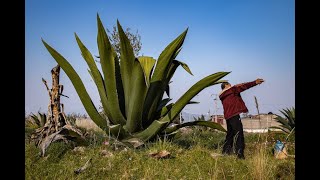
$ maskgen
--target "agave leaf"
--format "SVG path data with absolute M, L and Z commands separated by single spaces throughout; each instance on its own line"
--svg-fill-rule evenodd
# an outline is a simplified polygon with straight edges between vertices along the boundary
M 174 104 L 175 103 L 171 103 L 161 109 L 161 112 L 160 117 L 162 117 L 166 115 L 172 107 Z
M 164 93 L 163 92 L 162 88 L 161 90 L 162 84 L 161 80 L 156 82 L 151 82 L 151 83 L 147 92 L 143 108 L 143 127 L 145 128 L 149 126 L 155 118 L 151 118 L 155 115 L 156 108 L 158 104 L 159 100 L 158 102 L 157 98 L 160 92 Z M 154 106 L 156 107 L 154 109 L 150 107 L 151 106 L 155 105 Z M 154 104 L 155 102 L 157 104 Z M 149 96 L 149 100 L 148 98 Z M 159 97 L 160 99 L 160 96 Z M 152 97 L 154 98 L 151 98 Z M 148 105 L 149 104 L 149 107 Z
M 130 95 L 131 95 L 127 112 L 127 118 L 126 129 L 131 133 L 139 131 L 142 127 L 142 119 L 143 105 L 147 91 L 147 87 L 145 81 L 144 74 L 141 66 L 138 60 L 136 60 L 134 66 L 132 74 L 131 89 Z
M 109 111 L 108 106 L 107 108 L 108 104 L 107 102 L 105 107 L 103 104 L 103 109 L 108 118 L 110 123 L 113 124 L 114 124 L 116 123 L 112 121 L 111 117 L 111 113 Z M 93 76 L 92 73 L 88 68 L 88 71 L 90 75 L 96 84 L 96 80 Z M 102 77 L 102 76 L 100 72 L 99 72 L 101 79 Z M 101 100 L 102 102 L 102 97 Z
M 187 64 L 180 61 L 176 60 L 189 74 L 193 75 L 190 69 Z
M 111 115 L 113 122 L 118 123 L 122 125 L 125 125 L 126 121 L 120 109 L 120 107 L 117 92 L 116 76 L 115 69 L 115 62 L 116 54 L 114 50 L 111 45 L 105 30 L 101 21 L 99 17 L 99 15 L 97 15 L 98 27 L 98 33 L 97 40 L 100 58 L 100 61 L 102 69 L 104 76 L 106 91 L 107 91 L 109 107 Z
M 288 125 L 289 123 L 290 127 L 294 127 L 295 125 L 295 117 L 293 115 L 293 110 L 291 110 L 288 108 L 283 110 L 286 112 L 284 113 L 283 113 L 287 119 L 288 121 Z
M 148 90 L 146 98 L 143 109 L 143 117 L 147 117 L 146 118 L 144 122 L 144 127 L 146 127 L 150 125 L 150 124 L 154 119 L 156 112 L 157 107 L 159 103 L 163 97 L 163 94 L 164 90 L 162 89 L 163 85 L 162 86 L 163 82 L 159 81 L 155 82 L 151 82 L 150 86 Z M 156 85 L 156 84 L 160 84 L 161 85 Z M 152 94 L 154 95 L 151 95 Z
M 284 128 L 288 130 L 289 131 L 291 131 L 293 129 L 289 126 L 287 126 L 282 124 L 280 125 L 279 126 Z
M 276 121 L 288 127 L 290 127 L 290 126 L 287 121 L 287 120 L 282 117 L 278 115 L 277 116 L 275 119 L 278 120 Z
M 295 108 L 293 106 L 290 111 L 293 117 L 294 120 L 295 118 Z
M 86 90 L 84 85 L 82 81 L 79 76 L 67 60 L 62 56 L 54 49 L 43 40 L 42 41 L 43 43 L 49 52 L 52 56 L 57 62 L 67 75 L 71 81 L 80 99 L 86 110 L 86 111 L 92 120 L 102 129 L 108 129 L 107 123 L 105 119 L 99 114 L 90 97 Z
M 122 81 L 121 76 L 120 64 L 118 56 L 115 56 L 115 69 L 116 81 L 116 85 L 118 96 L 120 109 L 125 119 L 126 119 L 125 100 L 125 97 L 124 92 L 123 85 Z
M 168 71 L 167 76 L 165 82 L 168 82 L 170 81 L 174 74 L 177 68 L 179 67 L 180 63 L 179 61 L 175 60 L 173 60 Z M 166 83 L 168 84 L 170 83 Z
M 165 105 L 171 100 L 173 99 L 167 98 L 163 99 L 159 104 L 158 109 L 157 107 L 157 112 L 155 114 L 154 119 L 159 119 L 167 113 L 172 106 L 173 103 L 172 103 L 167 106 Z
M 116 125 L 111 125 L 109 129 L 109 132 L 115 136 L 117 137 L 117 139 L 121 140 L 125 138 L 128 138 L 133 137 L 127 132 L 128 131 L 124 129 L 122 125 L 118 124 Z
M 163 50 L 158 59 L 157 64 L 154 69 L 151 80 L 144 106 L 144 108 L 143 117 L 147 117 L 145 124 L 147 126 L 151 123 L 154 116 L 156 112 L 157 106 L 162 99 L 164 91 L 166 87 L 165 81 L 167 77 L 167 74 L 171 66 L 171 64 L 177 52 L 181 47 L 183 43 L 187 33 L 188 29 L 187 29 L 174 40 Z
M 38 114 L 38 118 L 40 126 L 41 127 L 43 127 L 45 125 L 46 121 L 46 114 L 43 113 L 43 114 L 39 112 Z
M 143 56 L 142 56 L 138 58 L 138 62 L 139 61 L 143 71 L 145 79 L 146 85 L 148 88 L 150 84 L 150 79 L 152 70 L 156 61 L 156 60 L 151 57 Z
M 186 64 L 182 62 L 177 60 L 173 60 L 169 69 L 167 75 L 166 79 L 165 84 L 169 84 L 171 79 L 173 76 L 176 70 L 179 66 L 180 64 L 189 74 L 193 75 L 187 64 Z
M 200 126 L 204 126 L 219 130 L 219 131 L 226 132 L 226 131 L 219 123 L 215 123 L 215 122 L 199 120 L 199 121 L 188 122 L 181 124 L 176 125 L 171 127 L 167 127 L 164 132 L 167 134 L 171 133 L 183 127 L 189 126 L 193 126 L 195 125 Z
M 25 126 L 28 127 L 36 125 L 37 124 L 33 121 L 35 120 L 29 119 L 25 121 Z M 38 126 L 37 125 L 37 127 L 38 127 Z
M 291 115 L 290 110 L 286 109 L 281 110 L 283 111 L 280 110 L 280 112 L 284 115 L 286 120 L 288 123 L 289 124 L 291 125 L 290 119 L 291 121 L 292 119 Z
M 172 139 L 177 139 L 181 137 L 182 137 L 181 132 L 177 131 L 175 131 L 169 134 L 165 133 L 166 134 L 160 134 L 160 138 L 162 136 L 163 137 L 169 141 L 174 140 Z
M 278 129 L 282 130 L 283 133 L 289 133 L 289 131 L 285 128 L 275 126 L 272 126 L 268 128 L 274 129 Z
M 43 114 L 42 118 L 42 122 L 43 126 L 46 124 L 47 118 L 46 114 Z
M 285 111 L 286 113 L 287 121 L 291 129 L 295 127 L 295 116 L 293 115 L 294 111 L 294 109 L 290 110 L 292 109 L 287 108 Z
M 190 101 L 192 98 L 205 88 L 222 82 L 218 80 L 222 78 L 231 72 L 219 72 L 214 74 L 213 74 L 206 77 L 202 79 L 192 86 L 184 95 L 179 98 L 175 104 L 164 118 L 159 121 L 163 121 L 166 122 L 171 122 Z
M 39 127 L 41 127 L 41 123 L 38 116 L 33 113 L 31 113 L 31 118 L 34 123 Z
M 109 109 L 108 106 L 106 90 L 104 82 L 101 74 L 97 67 L 92 55 L 77 35 L 75 32 L 75 36 L 82 55 L 85 60 L 90 68 L 89 73 L 94 81 L 97 87 L 100 97 L 103 108 L 107 115 L 109 114 L 108 118 L 113 124 L 118 122 L 114 122 L 108 109 Z
M 149 127 L 142 131 L 133 135 L 135 137 L 145 142 L 149 140 L 150 138 L 154 137 L 155 134 L 159 134 L 157 133 L 162 129 L 160 128 L 167 124 L 167 122 L 162 122 L 155 120 Z
M 69 140 L 76 142 L 77 142 L 78 145 L 87 145 L 87 143 L 88 143 L 80 130 L 70 125 L 65 125 L 58 131 L 44 138 L 39 145 L 39 146 L 41 150 L 40 155 L 43 156 L 44 156 L 47 149 L 53 142 L 60 140 L 62 140 L 66 142 Z
M 80 130 L 71 125 L 65 125 L 64 127 L 63 125 L 62 131 L 59 133 L 66 136 L 68 140 L 69 139 L 72 140 L 76 142 L 77 142 L 78 145 L 88 145 L 86 139 L 83 134 Z
M 295 127 L 292 129 L 291 129 L 286 138 L 285 141 L 287 141 L 290 135 L 295 131 Z
M 281 134 L 287 134 L 281 130 L 282 131 L 275 131 L 270 129 L 278 129 L 280 128 L 274 127 L 271 128 L 270 126 L 268 130 L 269 132 L 272 131 L 272 133 Z
M 40 154 L 40 156 L 44 157 L 45 153 L 47 149 L 50 145 L 52 143 L 56 141 L 61 140 L 67 141 L 66 137 L 60 134 L 59 134 L 62 130 L 62 129 L 50 135 L 45 137 L 41 142 L 39 145 L 40 151 L 41 149 Z
M 170 88 L 169 83 L 166 87 L 165 91 L 168 97 L 170 97 Z
M 171 123 L 174 119 L 187 104 L 192 98 L 205 88 L 222 82 L 218 80 L 222 78 L 231 72 L 219 72 L 214 74 L 213 74 L 206 77 L 202 79 L 195 84 L 182 96 L 181 96 L 170 110 L 163 118 L 158 121 L 163 122 L 163 124 L 159 125 L 159 123 L 154 122 L 149 126 L 152 126 L 154 131 L 149 131 L 148 136 L 150 138 L 154 137 L 157 133 L 167 125 Z M 149 133 L 153 133 L 151 134 L 149 134 Z
M 173 59 L 177 59 L 176 58 L 182 49 L 182 47 L 180 47 L 175 53 L 173 57 Z
M 170 104 L 166 106 L 161 109 L 161 113 L 159 118 L 165 116 L 172 107 L 174 104 L 175 103 L 170 103 Z M 199 102 L 194 101 L 190 101 L 186 104 L 199 104 Z M 196 117 L 195 120 L 197 120 Z
M 193 75 L 187 64 L 184 63 L 177 60 L 173 60 L 171 65 L 167 74 L 167 77 L 163 85 L 167 86 L 165 87 L 165 91 L 169 98 L 170 96 L 170 89 L 169 84 L 172 82 L 170 81 L 179 65 L 181 65 L 189 74 Z
M 133 70 L 133 69 L 135 62 L 135 58 L 133 50 L 129 40 L 124 31 L 118 20 L 117 21 L 117 25 L 119 34 L 120 44 L 120 69 L 123 86 L 125 99 L 125 103 L 126 115 L 128 118 L 128 112 L 129 100 L 131 96 L 131 89 L 132 91 L 131 81 Z
M 92 77 L 95 82 L 98 89 L 99 93 L 101 92 L 103 96 L 107 97 L 106 92 L 105 85 L 103 81 L 104 81 L 102 76 L 96 64 L 94 59 L 93 58 L 92 54 L 90 52 L 82 42 L 76 33 L 75 32 L 75 37 L 79 47 L 80 48 L 82 57 L 84 58 L 87 63 L 92 74 Z
M 192 101 L 190 101 L 186 104 L 199 104 L 201 102 Z
M 173 99 L 167 98 L 166 98 L 162 100 L 159 105 L 157 109 L 157 111 L 163 110 L 162 109 L 166 104 L 172 100 Z
M 286 117 L 283 119 L 287 119 L 288 121 L 289 117 L 285 109 L 279 111 Z
M 181 34 L 164 49 L 160 55 L 158 59 L 158 61 L 153 74 L 152 77 L 151 82 L 161 81 L 165 79 L 163 78 L 166 78 L 166 74 L 175 55 L 180 49 L 183 43 L 187 33 L 188 29 L 187 29 Z

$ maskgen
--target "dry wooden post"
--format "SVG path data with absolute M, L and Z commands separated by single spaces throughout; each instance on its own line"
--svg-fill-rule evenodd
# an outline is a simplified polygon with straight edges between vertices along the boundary
M 261 120 L 259 110 L 259 106 L 256 96 L 254 96 L 256 107 L 258 112 L 259 124 L 259 129 L 261 129 Z
M 57 131 L 66 124 L 66 120 L 64 114 L 61 110 L 60 96 L 62 95 L 63 89 L 63 85 L 59 85 L 60 66 L 58 65 L 51 70 L 52 76 L 52 86 L 50 99 L 51 113 L 52 118 L 55 125 L 55 131 Z M 43 81 L 47 87 L 46 82 L 43 78 Z
M 65 115 L 64 112 L 63 104 L 60 103 L 60 96 L 62 95 L 63 89 L 63 85 L 59 85 L 60 66 L 58 65 L 51 70 L 52 78 L 52 87 L 50 90 L 49 88 L 46 81 L 42 77 L 42 80 L 45 85 L 49 95 L 50 101 L 49 105 L 48 106 L 48 115 L 44 127 L 42 127 L 38 128 L 32 136 L 32 138 L 36 140 L 36 144 L 39 145 L 42 141 L 43 139 L 52 134 L 60 130 L 64 125 L 69 124 L 70 124 L 67 120 Z
M 87 144 L 85 136 L 81 130 L 71 124 L 66 117 L 64 111 L 64 106 L 60 102 L 60 96 L 69 97 L 62 94 L 63 90 L 63 86 L 59 84 L 60 66 L 58 65 L 51 70 L 52 78 L 52 87 L 50 90 L 47 83 L 42 77 L 42 80 L 47 89 L 50 101 L 48 107 L 48 113 L 45 125 L 39 128 L 33 133 L 31 137 L 35 142 L 37 146 L 41 149 L 40 155 L 43 157 L 47 148 L 48 148 L 50 144 L 54 142 L 63 140 L 65 142 L 73 141 L 80 144 Z

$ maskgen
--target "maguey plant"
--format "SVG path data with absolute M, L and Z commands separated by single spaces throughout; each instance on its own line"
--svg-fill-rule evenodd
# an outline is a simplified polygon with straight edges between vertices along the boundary
M 177 68 L 181 66 L 192 75 L 188 65 L 176 59 L 181 49 L 187 33 L 187 29 L 168 45 L 162 52 L 156 61 L 153 57 L 145 56 L 135 57 L 132 47 L 118 20 L 117 24 L 120 40 L 120 57 L 119 59 L 109 40 L 107 34 L 98 14 L 97 19 L 98 30 L 97 41 L 102 72 L 99 71 L 94 59 L 92 55 L 77 35 L 75 37 L 83 57 L 89 67 L 88 71 L 95 83 L 98 90 L 103 108 L 109 121 L 98 112 L 89 95 L 81 79 L 70 63 L 52 47 L 43 40 L 44 45 L 52 56 L 61 67 L 70 79 L 86 111 L 92 120 L 102 129 L 109 133 L 123 142 L 131 142 L 138 141 L 143 142 L 154 139 L 158 136 L 175 133 L 180 127 L 196 125 L 206 126 L 223 131 L 226 131 L 221 125 L 213 122 L 203 121 L 197 121 L 177 126 L 169 126 L 174 119 L 182 110 L 186 105 L 194 103 L 191 99 L 205 88 L 223 82 L 221 79 L 230 72 L 218 72 L 205 77 L 196 83 L 174 103 L 170 103 L 170 82 Z M 164 98 L 165 92 L 169 98 Z
M 280 111 L 284 117 L 280 116 L 281 115 L 276 115 L 277 117 L 275 118 L 278 123 L 280 123 L 280 125 L 278 126 L 274 126 L 269 128 L 278 129 L 279 129 L 283 132 L 287 134 L 290 134 L 295 132 L 295 109 L 293 106 L 292 108 L 288 108 L 280 110 Z

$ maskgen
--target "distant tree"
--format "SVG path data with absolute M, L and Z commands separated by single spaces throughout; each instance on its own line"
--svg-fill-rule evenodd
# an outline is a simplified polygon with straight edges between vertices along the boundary
M 274 114 L 272 112 L 268 112 L 269 116 L 270 115 Z
M 131 29 L 129 28 L 128 27 L 125 31 L 125 33 L 130 41 L 131 44 L 133 48 L 133 51 L 136 57 L 138 56 L 141 49 L 141 45 L 142 45 L 141 41 L 141 37 L 138 33 L 138 29 L 136 32 L 136 33 L 131 32 Z M 109 36 L 110 41 L 113 47 L 117 53 L 118 57 L 120 54 L 120 41 L 118 31 L 116 25 L 114 25 L 112 31 L 112 32 L 108 29 L 107 28 L 107 32 L 110 34 L 111 33 Z

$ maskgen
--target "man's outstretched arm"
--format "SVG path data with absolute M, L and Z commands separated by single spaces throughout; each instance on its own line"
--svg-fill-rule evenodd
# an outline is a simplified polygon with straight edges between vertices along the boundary
M 252 87 L 262 83 L 263 81 L 264 83 L 264 80 L 260 78 L 256 79 L 255 81 L 239 84 L 235 85 L 234 87 L 235 87 L 237 92 L 240 93 Z

